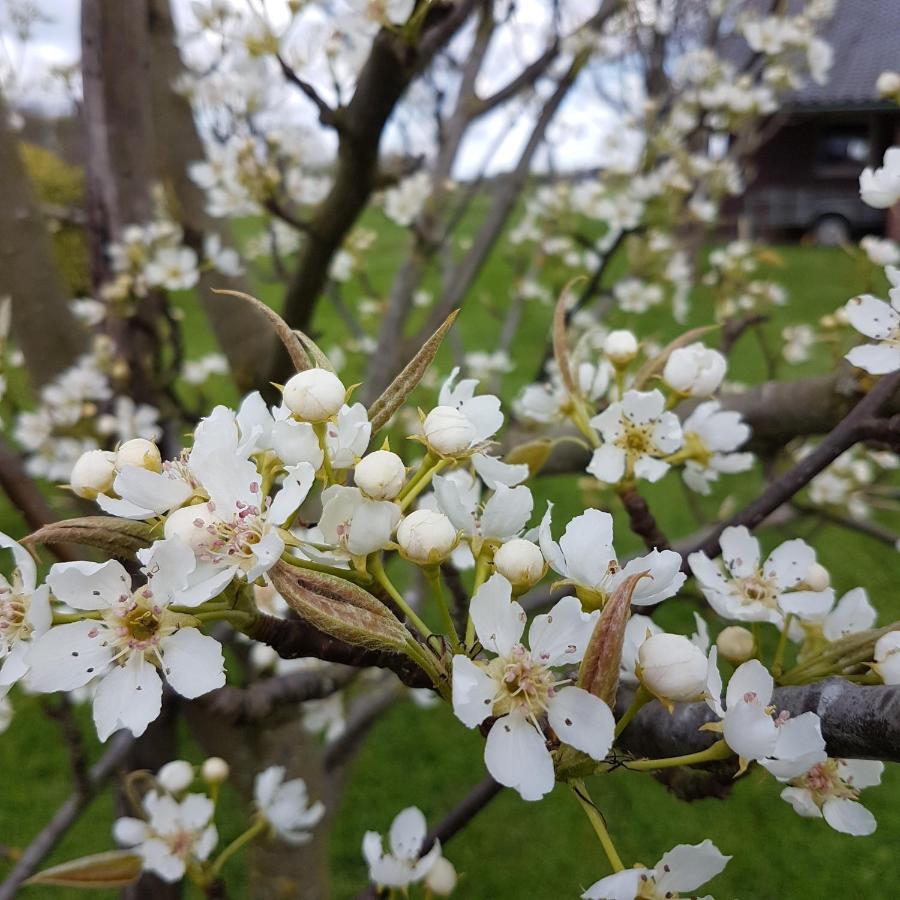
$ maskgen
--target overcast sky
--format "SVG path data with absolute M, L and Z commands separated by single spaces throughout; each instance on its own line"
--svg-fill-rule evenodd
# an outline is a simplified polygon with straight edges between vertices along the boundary
M 80 0 L 0 0 L 0 35 L 2 39 L 2 74 L 5 85 L 20 103 L 62 113 L 72 101 L 60 80 L 48 76 L 53 67 L 75 65 L 79 58 L 79 18 Z M 572 92 L 557 116 L 551 132 L 554 144 L 553 164 L 562 168 L 577 168 L 594 165 L 601 156 L 601 145 L 612 128 L 615 117 L 601 107 L 588 86 Z M 511 121 L 508 115 L 498 115 L 480 122 L 463 148 L 457 174 L 464 176 L 481 168 L 485 154 L 490 156 L 490 171 L 501 171 L 512 166 L 530 130 L 530 117 L 520 115 Z M 17 39 L 12 21 L 13 4 L 33 3 L 41 12 L 26 45 Z M 545 9 L 538 0 L 520 5 L 518 15 L 525 20 L 522 32 L 528 41 L 528 17 L 535 16 L 535 40 L 544 38 L 538 28 L 537 18 Z M 171 0 L 176 21 L 182 27 L 191 20 L 190 0 Z M 520 55 L 524 47 L 494 47 L 497 60 Z M 294 114 L 314 122 L 314 111 L 301 101 Z M 267 9 L 277 18 L 285 0 L 267 0 Z M 489 91 L 492 72 L 487 71 L 487 84 L 479 85 L 483 91 Z M 498 70 L 497 79 L 502 82 L 508 75 Z M 547 162 L 546 153 L 538 166 L 544 168 Z M 247 0 L 233 0 L 237 5 Z

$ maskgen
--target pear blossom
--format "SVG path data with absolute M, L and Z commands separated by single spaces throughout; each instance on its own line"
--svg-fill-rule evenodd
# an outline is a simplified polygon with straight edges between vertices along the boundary
M 621 401 L 613 402 L 601 413 L 590 420 L 590 425 L 599 432 L 603 444 L 593 452 L 587 471 L 606 484 L 615 484 L 623 479 L 640 478 L 653 482 L 657 481 L 668 471 L 670 464 L 664 459 L 679 449 L 683 441 L 682 428 L 675 413 L 665 411 L 665 398 L 659 390 L 645 392 L 628 390 Z
M 885 151 L 882 166 L 878 168 L 866 167 L 860 175 L 859 181 L 860 187 L 860 195 L 864 203 L 874 208 L 881 209 L 888 209 L 900 200 L 900 147 L 891 147 Z
M 455 367 L 443 384 L 439 393 L 438 404 L 427 416 L 423 425 L 426 443 L 439 454 L 454 456 L 484 446 L 502 425 L 505 418 L 500 410 L 500 399 L 492 394 L 474 395 L 479 381 L 472 379 L 462 379 L 457 383 L 459 368 Z
M 196 284 L 199 278 L 196 253 L 189 247 L 164 247 L 158 249 L 153 257 L 148 261 L 144 270 L 144 275 L 149 285 L 172 291 L 188 290 Z
M 520 604 L 511 600 L 511 585 L 502 575 L 494 574 L 479 588 L 471 602 L 470 611 L 480 643 L 494 658 L 489 661 L 472 660 L 460 653 L 453 658 L 452 700 L 455 714 L 468 728 L 475 728 L 492 715 L 496 718 L 486 739 L 485 760 L 488 771 L 497 781 L 518 791 L 525 800 L 537 800 L 552 790 L 555 780 L 553 762 L 543 734 L 543 716 L 562 741 L 596 759 L 603 760 L 611 747 L 615 722 L 609 707 L 599 698 L 556 677 L 555 667 L 581 662 L 600 612 L 584 613 L 576 597 L 563 597 L 548 614 L 536 616 L 529 630 L 529 649 L 521 641 L 527 618 Z
M 790 778 L 808 770 L 812 766 L 826 759 L 819 716 L 811 711 L 792 718 L 785 711 L 773 718 L 777 707 L 771 705 L 774 688 L 773 677 L 758 660 L 752 659 L 737 668 L 729 681 L 723 706 L 720 699 L 722 683 L 716 664 L 716 650 L 712 650 L 706 702 L 722 720 L 722 735 L 729 747 L 739 755 L 743 766 L 754 759 L 777 778 Z
M 647 898 L 660 898 L 675 897 L 687 892 L 692 893 L 707 881 L 721 873 L 732 857 L 723 855 L 708 839 L 697 845 L 678 845 L 663 855 L 654 868 L 648 869 L 639 866 L 621 871 L 595 882 L 581 896 L 582 900 L 643 900 Z
M 688 558 L 689 565 L 705 597 L 716 612 L 724 618 L 739 621 L 764 621 L 782 628 L 786 614 L 790 614 L 802 620 L 819 618 L 829 611 L 834 601 L 834 589 L 812 590 L 806 581 L 811 568 L 816 562 L 815 551 L 801 539 L 787 541 L 771 552 L 762 564 L 759 541 L 743 526 L 725 528 L 720 538 L 724 564 L 718 564 L 701 552 L 692 553 Z
M 570 521 L 558 543 L 552 539 L 552 502 L 548 506 L 539 528 L 539 544 L 550 567 L 568 582 L 586 589 L 602 603 L 629 576 L 648 571 L 649 576 L 638 581 L 632 597 L 632 604 L 637 606 L 652 605 L 675 595 L 687 578 L 681 571 L 681 556 L 672 550 L 654 550 L 644 556 L 635 558 L 620 568 L 613 545 L 613 519 L 609 513 L 590 508 Z
M 642 685 L 652 694 L 665 703 L 680 702 L 691 702 L 702 699 L 706 691 L 708 664 L 707 655 L 686 637 L 677 634 L 659 633 L 647 637 L 639 646 L 637 673 Z
M 399 184 L 385 192 L 384 203 L 384 210 L 387 217 L 399 225 L 405 227 L 411 225 L 419 214 L 431 190 L 431 175 L 426 172 L 420 172 L 402 180 Z
M 366 831 L 362 844 L 362 852 L 368 866 L 370 881 L 382 887 L 403 889 L 422 880 L 441 857 L 441 844 L 437 841 L 422 855 L 427 833 L 427 824 L 424 816 L 418 808 L 410 807 L 401 811 L 395 818 L 391 826 L 389 836 L 389 852 L 384 851 L 382 835 L 373 831 Z
M 789 780 L 780 796 L 801 816 L 809 818 L 822 818 L 836 831 L 855 836 L 871 835 L 876 829 L 877 823 L 872 813 L 857 801 L 860 791 L 866 788 L 880 784 L 885 765 L 879 761 L 829 758 L 814 765 L 806 772 Z
M 366 408 L 360 402 L 351 406 L 345 404 L 339 409 L 335 418 L 327 423 L 325 431 L 326 449 L 333 469 L 348 469 L 353 467 L 365 453 L 369 443 L 372 428 Z
M 210 233 L 204 237 L 203 255 L 215 271 L 227 277 L 236 277 L 244 273 L 238 252 L 232 248 L 224 246 L 220 234 Z
M 115 821 L 113 828 L 114 837 L 121 845 L 133 847 L 142 860 L 142 866 L 145 871 L 154 873 L 166 882 L 173 883 L 183 879 L 189 866 L 207 860 L 218 842 L 217 829 L 212 822 L 215 806 L 209 797 L 197 793 L 189 794 L 179 801 L 166 794 L 151 790 L 143 797 L 142 806 L 147 819 L 121 817 Z
M 701 342 L 697 342 L 673 350 L 666 361 L 662 375 L 664 382 L 682 395 L 696 397 L 709 397 L 718 389 L 726 373 L 727 364 L 723 355 L 717 351 L 706 347 Z
M 363 557 L 377 550 L 384 549 L 390 544 L 392 535 L 402 516 L 401 508 L 392 501 L 370 499 L 358 488 L 332 484 L 322 492 L 323 509 L 318 526 L 326 543 L 349 556 Z
M 853 365 L 875 375 L 886 374 L 900 369 L 900 287 L 894 287 L 889 292 L 890 304 L 868 294 L 855 297 L 848 302 L 846 310 L 850 323 L 857 331 L 874 341 L 851 349 L 844 357 Z
M 506 578 L 516 590 L 525 590 L 537 583 L 544 575 L 547 565 L 539 546 L 532 542 L 521 538 L 513 538 L 497 548 L 493 561 L 495 570 Z
M 457 531 L 450 519 L 441 512 L 422 508 L 416 510 L 403 518 L 397 529 L 397 542 L 404 557 L 411 561 L 421 565 L 430 565 L 442 562 L 450 555 L 457 543 L 458 537 Z
M 756 647 L 756 642 L 751 631 L 741 626 L 728 626 L 719 633 L 716 639 L 716 647 L 719 654 L 725 659 L 733 664 L 738 665 L 752 658 Z
M 194 769 L 191 763 L 185 760 L 172 760 L 161 767 L 157 773 L 156 780 L 168 793 L 177 794 L 187 789 L 194 782 Z
M 718 401 L 710 400 L 698 405 L 682 425 L 686 459 L 683 472 L 683 481 L 693 490 L 704 495 L 710 494 L 710 484 L 718 480 L 719 474 L 732 474 L 748 470 L 753 466 L 754 454 L 734 452 L 750 437 L 750 428 L 743 422 L 739 413 L 732 411 L 723 411 Z
M 488 489 L 495 490 L 501 484 L 510 487 L 514 487 L 525 481 L 529 476 L 529 468 L 527 464 L 510 464 L 496 457 L 491 456 L 485 453 L 474 453 L 471 458 L 472 465 L 476 473 Z
M 885 684 L 900 684 L 900 631 L 892 631 L 881 636 L 875 644 L 874 649 L 874 663 L 872 667 Z
M 26 549 L 0 531 L 0 548 L 9 549 L 13 555 L 14 568 L 9 579 L 0 572 L 0 698 L 4 697 L 15 683 L 28 673 L 27 655 L 34 642 L 47 632 L 51 625 L 52 615 L 49 600 L 49 588 L 45 585 L 38 586 L 35 562 Z
M 116 455 L 112 452 L 98 449 L 88 451 L 81 455 L 76 462 L 69 477 L 70 487 L 73 493 L 82 498 L 90 500 L 95 499 L 98 495 L 106 493 L 112 487 L 116 474 Z
M 476 554 L 482 542 L 503 542 L 519 535 L 525 527 L 533 511 L 533 499 L 530 489 L 524 485 L 511 488 L 498 483 L 496 489 L 480 510 L 472 491 L 463 490 L 456 479 L 436 475 L 432 482 L 438 507 L 450 520 L 456 528 L 469 538 Z
M 889 265 L 894 266 L 900 265 L 900 247 L 895 241 L 884 238 L 879 238 L 873 235 L 867 235 L 860 240 L 860 246 L 870 261 L 877 266 L 884 267 Z
M 312 368 L 297 373 L 288 380 L 283 389 L 284 403 L 299 420 L 314 423 L 324 421 L 337 414 L 344 404 L 347 392 L 343 384 L 335 374 L 323 368 Z
M 285 781 L 285 768 L 281 766 L 272 766 L 257 775 L 254 784 L 254 799 L 258 812 L 268 823 L 278 838 L 292 845 L 302 845 L 311 839 L 311 829 L 320 822 L 326 811 L 321 801 L 310 805 L 306 783 L 301 777 Z
M 378 450 L 363 457 L 356 465 L 354 471 L 354 480 L 357 486 L 373 499 L 380 500 L 394 500 L 402 489 L 406 475 L 406 469 L 402 459 L 396 454 L 388 450 Z
M 632 332 L 625 330 L 613 330 L 607 336 L 603 345 L 603 352 L 612 363 L 617 366 L 625 366 L 636 357 L 638 350 L 638 340 Z
M 174 691 L 193 699 L 225 684 L 224 661 L 220 643 L 200 632 L 193 617 L 170 610 L 171 605 L 194 607 L 219 594 L 229 581 L 220 573 L 210 574 L 198 567 L 193 553 L 179 540 L 158 541 L 138 554 L 147 583 L 135 590 L 125 569 L 118 561 L 58 563 L 52 567 L 46 581 L 55 597 L 70 607 L 98 616 L 52 627 L 36 641 L 26 659 L 31 668 L 28 679 L 29 688 L 40 692 L 69 691 L 99 679 L 93 702 L 94 722 L 102 742 L 122 726 L 138 737 L 160 713 L 162 696 L 161 671 Z
M 639 680 L 636 672 L 639 648 L 652 635 L 663 633 L 663 629 L 659 626 L 648 616 L 633 613 L 629 618 L 625 626 L 623 644 L 620 662 L 619 678 L 621 683 L 631 685 L 637 685 Z

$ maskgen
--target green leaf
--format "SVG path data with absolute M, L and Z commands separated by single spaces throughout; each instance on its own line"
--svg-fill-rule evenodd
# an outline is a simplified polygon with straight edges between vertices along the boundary
M 144 522 L 108 516 L 93 516 L 64 520 L 46 525 L 22 540 L 23 544 L 47 544 L 72 543 L 98 548 L 111 555 L 125 560 L 134 556 L 138 550 L 148 547 L 154 541 L 154 526 Z
M 371 405 L 368 411 L 373 433 L 382 428 L 405 402 L 422 378 L 434 359 L 446 335 L 460 311 L 455 310 L 423 345 L 413 358 L 379 397 Z
M 112 889 L 124 887 L 134 882 L 140 877 L 142 869 L 142 858 L 131 850 L 118 850 L 86 856 L 51 867 L 36 874 L 23 883 L 27 885 L 35 884 L 86 889 Z

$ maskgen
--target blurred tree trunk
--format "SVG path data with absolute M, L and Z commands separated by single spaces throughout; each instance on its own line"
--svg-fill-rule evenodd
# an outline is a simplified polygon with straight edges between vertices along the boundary
M 311 803 L 321 800 L 327 808 L 325 819 L 312 830 L 312 839 L 306 844 L 290 846 L 279 840 L 257 840 L 246 850 L 247 856 L 230 863 L 235 867 L 243 865 L 246 870 L 246 883 L 242 897 L 248 900 L 326 900 L 329 896 L 328 873 L 328 847 L 337 789 L 332 790 L 324 768 L 322 751 L 317 740 L 304 730 L 299 710 L 295 708 L 279 719 L 232 724 L 197 702 L 186 708 L 186 717 L 193 734 L 206 753 L 224 757 L 233 771 L 229 781 L 247 803 L 252 802 L 255 776 L 271 765 L 280 765 L 286 768 L 286 778 L 303 778 L 307 786 Z
M 50 238 L 40 212 L 18 149 L 18 139 L 9 125 L 9 114 L 4 98 L 0 94 L 0 197 L 4 198 L 0 206 L 0 297 L 10 296 L 12 300 L 12 334 L 24 354 L 26 368 L 34 386 L 39 387 L 69 366 L 83 349 L 85 335 L 69 309 L 66 291 L 53 260 Z
M 92 283 L 96 292 L 110 279 L 111 271 L 106 253 L 107 243 L 118 238 L 127 225 L 147 223 L 152 217 L 153 130 L 146 0 L 81 0 L 82 69 L 87 158 L 87 211 Z M 160 391 L 154 375 L 160 340 L 158 324 L 165 311 L 165 296 L 153 292 L 134 300 L 134 308 L 126 315 L 111 317 L 109 330 L 119 356 L 127 364 L 117 388 L 135 399 L 159 405 Z M 177 755 L 175 710 L 170 710 L 138 740 L 125 763 L 126 768 L 156 770 Z M 122 893 L 127 900 L 168 900 L 181 897 L 181 886 L 167 884 L 146 875 Z
M 206 158 L 189 101 L 172 87 L 184 70 L 177 44 L 169 0 L 149 0 L 148 21 L 151 56 L 151 83 L 154 127 L 160 138 L 156 143 L 158 173 L 174 215 L 184 229 L 186 242 L 201 254 L 205 235 L 217 234 L 224 247 L 231 244 L 231 231 L 226 222 L 214 218 L 206 212 L 204 192 L 188 177 L 188 165 Z M 265 382 L 273 348 L 273 336 L 266 322 L 247 304 L 236 298 L 211 294 L 211 288 L 224 288 L 252 293 L 248 280 L 242 276 L 230 278 L 212 270 L 201 275 L 198 293 L 219 344 L 229 361 L 234 378 L 241 391 L 252 390 Z

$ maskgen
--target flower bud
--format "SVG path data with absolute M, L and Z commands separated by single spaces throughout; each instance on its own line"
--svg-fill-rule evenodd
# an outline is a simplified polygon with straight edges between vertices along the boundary
M 830 575 L 826 568 L 818 563 L 813 563 L 809 568 L 804 581 L 811 591 L 825 591 L 830 585 Z
M 475 439 L 475 428 L 465 415 L 455 408 L 447 406 L 437 406 L 429 413 L 423 424 L 423 430 L 428 446 L 440 455 L 454 455 L 468 450 Z
M 118 471 L 127 466 L 133 466 L 156 472 L 160 472 L 162 468 L 161 454 L 156 444 L 146 439 L 140 438 L 135 438 L 120 445 L 115 455 L 115 466 Z
M 889 98 L 900 96 L 900 73 L 893 71 L 884 71 L 878 77 L 876 81 L 876 91 L 880 97 Z
M 336 375 L 324 369 L 314 368 L 297 373 L 288 380 L 283 389 L 283 398 L 286 405 L 298 419 L 310 422 L 322 422 L 336 414 L 344 403 L 346 396 L 346 388 Z
M 502 575 L 518 590 L 524 590 L 530 588 L 542 578 L 546 570 L 546 563 L 538 546 L 532 542 L 521 538 L 515 538 L 499 546 L 494 556 L 494 569 Z
M 91 450 L 82 454 L 73 467 L 70 477 L 70 487 L 75 494 L 83 499 L 94 500 L 98 494 L 109 492 L 112 488 L 116 472 L 115 465 L 115 454 L 111 452 L 102 450 Z
M 355 483 L 366 495 L 377 500 L 394 500 L 403 488 L 406 474 L 405 466 L 399 455 L 387 450 L 377 450 L 363 457 L 356 466 L 354 472 Z
M 164 765 L 157 773 L 156 780 L 165 790 L 171 793 L 179 793 L 187 789 L 194 782 L 194 770 L 192 764 L 184 760 L 174 760 Z
M 230 772 L 230 768 L 227 762 L 223 759 L 219 757 L 210 757 L 203 762 L 201 769 L 201 773 L 204 780 L 211 785 L 221 784 L 228 779 Z
M 676 702 L 691 702 L 701 698 L 705 689 L 707 670 L 707 659 L 704 653 L 687 638 L 681 635 L 661 633 L 649 637 L 642 643 L 638 651 L 638 675 L 645 688 L 660 699 Z
M 451 862 L 441 855 L 434 862 L 425 877 L 425 884 L 429 891 L 437 896 L 448 896 L 454 891 L 457 884 L 458 878 L 455 868 Z
M 115 820 L 112 829 L 113 837 L 116 843 L 123 847 L 133 847 L 143 842 L 147 836 L 147 830 L 146 825 L 142 820 L 130 817 L 123 817 Z
M 755 642 L 751 631 L 741 626 L 728 626 L 721 631 L 716 640 L 716 644 L 719 654 L 729 662 L 737 666 L 754 657 Z
M 426 509 L 419 509 L 406 516 L 400 523 L 397 529 L 397 541 L 405 557 L 416 563 L 423 564 L 439 563 L 448 557 L 457 544 L 457 532 L 448 517 L 442 513 Z
M 167 517 L 164 527 L 164 538 L 178 537 L 195 552 L 207 546 L 212 537 L 209 530 L 217 521 L 210 511 L 206 503 L 199 503 L 180 508 L 174 511 Z
M 617 367 L 625 366 L 634 359 L 638 351 L 638 342 L 634 334 L 627 330 L 614 330 L 609 333 L 604 342 L 603 350 L 608 359 Z
M 708 348 L 698 342 L 685 347 L 675 349 L 668 357 L 663 372 L 663 380 L 671 387 L 682 394 L 697 397 L 708 397 L 719 387 L 726 373 L 727 365 L 725 358 L 717 351 Z
M 875 663 L 872 667 L 885 684 L 900 684 L 900 631 L 892 631 L 880 637 L 874 646 L 874 657 Z

